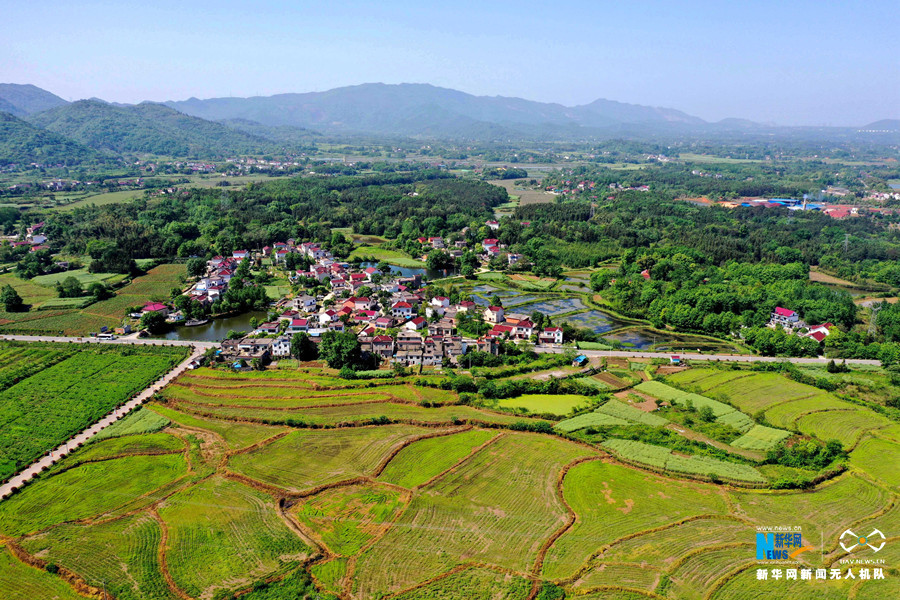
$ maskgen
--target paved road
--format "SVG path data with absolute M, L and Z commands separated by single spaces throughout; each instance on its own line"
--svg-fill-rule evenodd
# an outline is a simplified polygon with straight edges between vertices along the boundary
M 106 344 L 126 344 L 149 345 L 185 346 L 205 349 L 219 347 L 219 342 L 180 340 L 156 339 L 129 337 L 119 337 L 113 340 L 102 340 L 90 337 L 37 336 L 25 335 L 0 335 L 0 340 L 11 340 L 31 342 L 89 343 Z
M 4 484 L 0 488 L 0 499 L 4 499 L 11 494 L 13 488 L 20 488 L 43 470 L 49 467 L 76 449 L 102 430 L 124 416 L 133 409 L 149 399 L 171 381 L 186 370 L 191 361 L 200 357 L 206 350 L 205 344 L 197 343 L 197 347 L 191 355 L 167 374 L 126 403 L 114 410 L 101 420 L 44 456 Z M 2 339 L 20 339 L 24 338 L 28 341 L 75 341 L 80 338 L 58 338 L 29 336 L 2 336 Z M 161 340 L 134 340 L 134 343 L 153 343 Z M 87 342 L 92 338 L 81 338 L 81 343 L 93 343 L 97 340 Z M 100 343 L 130 343 L 117 341 Z M 192 345 L 187 343 L 174 345 Z
M 578 353 L 590 357 L 644 358 L 661 358 L 668 359 L 675 354 L 683 360 L 717 360 L 725 362 L 790 362 L 796 364 L 826 364 L 830 359 L 824 357 L 812 358 L 772 357 L 749 355 L 719 354 L 686 353 L 676 352 L 652 352 L 611 350 L 607 351 L 601 350 L 577 350 Z M 872 365 L 881 366 L 880 360 L 862 359 L 846 359 L 847 364 Z M 534 348 L 537 353 L 563 353 L 569 349 L 561 347 L 543 347 L 539 346 Z

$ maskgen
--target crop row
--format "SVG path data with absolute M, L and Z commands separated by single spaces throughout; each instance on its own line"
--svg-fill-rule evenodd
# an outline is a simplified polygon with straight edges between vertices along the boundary
M 751 466 L 723 461 L 704 456 L 684 456 L 673 454 L 670 449 L 630 440 L 610 439 L 603 443 L 603 446 L 625 461 L 630 461 L 661 470 L 680 474 L 710 476 L 741 482 L 756 483 L 765 483 L 765 479 L 756 469 Z

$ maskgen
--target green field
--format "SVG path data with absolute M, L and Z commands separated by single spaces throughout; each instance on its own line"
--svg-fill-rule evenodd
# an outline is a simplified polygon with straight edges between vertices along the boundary
M 535 401 L 532 412 L 546 412 L 551 402 L 559 415 L 584 402 L 601 404 L 572 419 L 543 421 L 461 404 L 453 392 L 411 385 L 417 378 L 345 381 L 326 368 L 296 366 L 236 374 L 206 368 L 188 372 L 152 403 L 127 417 L 0 505 L 0 534 L 16 540 L 25 553 L 72 571 L 92 586 L 103 585 L 119 600 L 225 599 L 276 600 L 307 597 L 314 586 L 320 598 L 441 600 L 561 600 L 560 592 L 578 600 L 749 600 L 759 598 L 847 598 L 849 587 L 841 581 L 791 588 L 795 596 L 772 595 L 743 569 L 756 567 L 754 544 L 756 527 L 787 524 L 801 527 L 805 544 L 825 540 L 825 567 L 835 558 L 836 539 L 845 528 L 891 532 L 900 528 L 900 481 L 893 468 L 900 443 L 897 424 L 872 418 L 864 407 L 816 412 L 809 394 L 768 407 L 770 414 L 795 400 L 804 413 L 795 423 L 816 435 L 861 439 L 849 458 L 849 472 L 802 491 L 769 490 L 761 472 L 774 479 L 802 470 L 776 465 L 753 465 L 607 435 L 615 430 L 661 436 L 679 424 L 615 398 L 538 395 L 509 399 Z M 743 446 L 763 449 L 789 433 L 746 421 L 746 415 L 713 398 L 666 385 L 640 385 L 679 404 L 687 398 L 722 406 L 720 420 L 742 429 Z M 60 577 L 10 558 L 0 569 L 0 593 L 18 581 L 37 598 L 71 598 L 71 587 Z M 46 346 L 0 348 L 0 395 L 15 389 L 14 376 L 29 364 L 48 364 L 38 375 L 74 358 Z M 683 372 L 702 382 L 737 387 L 754 374 Z M 858 587 L 857 599 L 889 597 L 896 588 L 874 580 Z M 599 430 L 596 442 L 574 442 L 563 437 L 590 427 Z M 900 565 L 892 540 L 881 557 Z M 803 558 L 814 569 L 822 559 L 818 551 Z M 439 384 L 440 375 L 424 375 L 423 380 Z M 834 417 L 851 415 L 843 424 Z
M 19 313 L 0 312 L 0 332 L 12 333 L 84 336 L 105 326 L 112 328 L 120 326 L 129 308 L 143 305 L 150 300 L 163 300 L 169 297 L 173 288 L 183 288 L 182 279 L 186 272 L 185 264 L 166 264 L 157 266 L 118 290 L 114 297 L 92 304 L 83 309 L 65 308 L 50 310 L 33 310 Z M 38 285 L 32 281 L 22 280 L 11 274 L 2 274 L 0 278 L 0 286 L 10 284 L 22 297 L 25 303 L 37 307 L 48 301 L 58 300 L 55 288 Z
M 504 409 L 508 409 L 530 413 L 564 416 L 570 413 L 574 410 L 587 407 L 593 402 L 589 397 L 569 394 L 570 395 L 525 395 L 512 398 L 508 398 L 498 401 L 498 406 Z
M 402 267 L 421 268 L 426 267 L 424 262 L 410 257 L 402 252 L 376 246 L 362 245 L 354 248 L 349 257 L 351 259 L 363 257 L 369 258 L 373 258 L 375 262 L 386 262 L 390 264 Z
M 23 467 L 93 423 L 143 389 L 183 359 L 187 353 L 185 348 L 140 346 L 103 347 L 85 346 L 79 352 L 20 381 L 0 393 L 0 469 L 0 479 L 6 479 Z
M 159 509 L 159 514 L 169 531 L 167 559 L 172 576 L 180 587 L 193 596 L 210 594 L 218 589 L 239 587 L 241 578 L 257 578 L 276 573 L 303 560 L 311 549 L 299 539 L 279 516 L 270 498 L 243 485 L 214 477 L 168 499 Z
M 256 451 L 235 456 L 231 463 L 235 471 L 265 483 L 297 491 L 315 487 L 324 484 L 371 474 L 392 449 L 402 442 L 429 433 L 425 428 L 402 425 L 391 425 L 382 427 L 368 427 L 348 428 L 331 431 L 298 430 Z M 298 461 L 294 457 L 305 453 L 316 455 L 320 458 L 316 462 Z
M 79 595 L 63 580 L 47 572 L 24 564 L 18 560 L 4 547 L 0 546 L 0 595 L 7 600 L 33 600 L 37 599 L 48 600 L 80 600 L 84 597 Z

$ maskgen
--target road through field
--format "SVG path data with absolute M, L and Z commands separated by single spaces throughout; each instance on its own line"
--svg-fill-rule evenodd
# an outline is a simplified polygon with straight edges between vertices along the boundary
M 0 500 L 7 498 L 16 488 L 20 488 L 44 470 L 74 451 L 102 430 L 123 417 L 146 401 L 186 370 L 192 361 L 201 357 L 209 344 L 195 343 L 196 348 L 191 355 L 162 377 L 124 404 L 115 409 L 105 417 L 33 463 L 0 487 Z M 28 338 L 28 341 L 74 341 L 81 339 L 81 344 L 92 338 L 59 338 L 27 336 L 3 336 L 4 339 Z M 190 343 L 175 343 L 167 341 L 170 345 L 193 345 Z M 129 342 L 116 340 L 101 343 L 127 343 Z M 145 340 L 134 340 L 134 342 L 141 343 Z
M 115 344 L 182 346 L 199 348 L 205 350 L 209 348 L 216 348 L 220 345 L 215 342 L 159 339 L 138 338 L 134 337 L 122 337 L 111 340 L 103 340 L 93 337 L 38 336 L 26 335 L 7 335 L 0 335 L 0 340 L 35 342 L 80 343 Z
M 590 357 L 643 358 L 658 358 L 669 359 L 673 356 L 678 356 L 682 360 L 696 360 L 732 362 L 788 362 L 796 364 L 826 364 L 831 359 L 824 357 L 811 358 L 807 357 L 774 357 L 750 355 L 722 354 L 685 353 L 675 352 L 654 352 L 607 350 L 576 350 L 579 354 Z M 882 361 L 867 359 L 837 359 L 842 362 L 846 360 L 846 364 L 871 365 L 880 366 Z M 534 351 L 538 353 L 565 353 L 569 348 L 559 347 L 547 347 L 535 346 Z

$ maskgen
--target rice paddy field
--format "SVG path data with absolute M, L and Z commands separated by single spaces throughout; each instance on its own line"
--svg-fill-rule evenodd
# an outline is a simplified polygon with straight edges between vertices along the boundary
M 668 376 L 668 381 L 687 389 L 696 389 L 705 395 L 723 399 L 747 414 L 762 413 L 771 424 L 825 441 L 834 439 L 851 449 L 865 437 L 896 425 L 893 421 L 869 408 L 849 402 L 818 388 L 791 380 L 777 373 L 742 371 L 721 371 L 709 369 L 691 369 Z M 777 433 L 754 428 L 741 439 L 743 447 L 750 449 L 765 449 L 757 446 L 765 439 L 776 441 Z
M 900 428 L 883 415 L 773 374 L 692 369 L 668 376 L 668 384 L 619 380 L 634 395 L 709 406 L 721 421 L 741 430 L 742 447 L 764 449 L 799 431 L 821 439 L 837 436 L 853 442 L 846 471 L 807 490 L 772 490 L 761 468 L 738 457 L 722 459 L 629 439 L 590 443 L 583 430 L 621 427 L 668 431 L 676 424 L 618 398 L 542 394 L 467 405 L 452 391 L 414 385 L 417 379 L 436 385 L 440 375 L 349 381 L 322 367 L 292 365 L 259 372 L 236 374 L 205 368 L 187 372 L 155 399 L 0 504 L 0 597 L 16 600 L 102 598 L 104 584 L 110 598 L 165 600 L 283 599 L 295 574 L 310 576 L 321 600 L 444 600 L 472 598 L 482 600 L 640 600 L 877 599 L 897 597 L 900 555 L 894 548 L 900 528 Z M 760 581 L 755 548 L 757 527 L 799 526 L 804 544 L 814 549 L 798 556 L 796 568 L 830 568 L 847 557 L 837 544 L 843 530 L 885 531 L 885 580 Z M 0 383 L 32 361 L 64 358 L 17 349 L 0 350 Z M 754 406 L 786 429 L 761 425 L 749 417 Z M 521 407 L 544 418 L 511 414 L 510 408 Z M 869 549 L 852 558 L 873 559 Z

